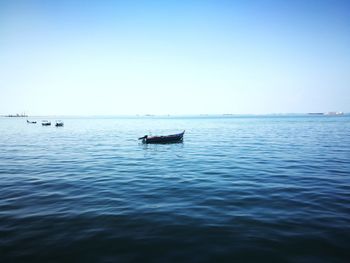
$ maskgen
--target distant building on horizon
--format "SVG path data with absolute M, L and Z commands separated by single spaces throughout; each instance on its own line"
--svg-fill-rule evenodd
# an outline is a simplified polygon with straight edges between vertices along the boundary
M 344 113 L 342 112 L 329 112 L 324 115 L 333 116 L 340 115 L 344 115 Z
M 5 115 L 5 117 L 27 117 L 29 116 L 24 113 L 19 114 L 17 113 L 18 114 L 13 114 Z

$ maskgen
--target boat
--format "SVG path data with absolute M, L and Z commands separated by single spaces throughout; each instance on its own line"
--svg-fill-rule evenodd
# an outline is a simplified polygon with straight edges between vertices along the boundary
M 64 125 L 65 124 L 61 121 L 56 121 L 56 122 L 55 126 L 58 127 L 63 127 Z
M 179 143 L 183 142 L 183 138 L 185 131 L 181 132 L 183 133 L 169 135 L 163 136 L 150 136 L 146 135 L 142 137 L 139 138 L 139 140 L 142 140 L 142 143 L 149 144 L 160 144 L 175 143 Z
M 27 123 L 34 124 L 38 123 L 35 121 L 31 121 L 27 120 Z
M 51 122 L 47 121 L 48 120 L 43 120 L 42 122 L 42 126 L 51 126 Z

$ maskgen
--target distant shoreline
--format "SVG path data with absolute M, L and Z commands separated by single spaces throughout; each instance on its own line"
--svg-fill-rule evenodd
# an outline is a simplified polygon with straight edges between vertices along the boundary
M 3 117 L 17 118 L 21 118 L 28 117 L 28 115 L 24 114 L 11 114 L 2 116 Z
M 328 113 L 314 112 L 316 113 L 310 112 L 312 113 L 280 113 L 258 114 L 226 114 L 228 113 L 222 114 L 138 114 L 130 115 L 123 114 L 117 115 L 119 114 L 113 115 L 29 115 L 24 114 L 12 115 L 0 115 L 0 117 L 5 118 L 224 118 L 247 117 L 275 117 L 302 116 L 307 117 L 305 116 L 323 117 L 346 116 L 350 114 L 350 113 L 338 112 L 326 112 Z

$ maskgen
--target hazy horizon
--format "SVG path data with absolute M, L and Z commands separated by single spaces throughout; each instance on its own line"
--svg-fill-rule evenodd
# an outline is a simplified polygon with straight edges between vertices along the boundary
M 98 116 L 150 114 L 158 115 L 245 114 L 296 114 L 337 111 L 350 112 L 349 98 L 350 94 L 350 2 L 344 1 L 299 1 L 120 1 L 0 1 L 0 115 L 23 113 L 33 116 Z
M 262 114 L 256 113 L 243 114 L 225 113 L 211 114 L 206 113 L 196 114 L 140 114 L 97 114 L 93 115 L 83 114 L 79 115 L 75 114 L 44 114 L 30 115 L 26 113 L 21 113 L 26 115 L 24 116 L 10 116 L 17 118 L 25 118 L 46 117 L 51 118 L 55 117 L 70 118 L 80 117 L 82 118 L 105 117 L 110 118 L 117 117 L 186 117 L 224 117 L 259 116 L 301 116 L 308 115 L 319 114 L 323 116 L 344 115 L 349 115 L 349 112 L 335 111 L 329 111 L 325 112 L 312 112 L 306 113 L 308 112 L 300 113 L 260 113 Z M 0 117 L 9 117 L 9 115 L 15 115 L 18 113 L 12 114 L 1 114 L 0 112 Z

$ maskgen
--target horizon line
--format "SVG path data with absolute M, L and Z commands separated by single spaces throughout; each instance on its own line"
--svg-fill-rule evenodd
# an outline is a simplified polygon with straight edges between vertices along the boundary
M 255 116 L 278 115 L 318 115 L 322 116 L 333 115 L 346 115 L 350 114 L 349 112 L 335 111 L 329 111 L 327 112 L 306 112 L 298 113 L 292 112 L 282 113 L 284 112 L 279 113 L 275 112 L 276 113 L 210 113 L 192 114 L 188 113 L 184 114 L 39 114 L 29 115 L 23 114 L 26 116 L 18 116 L 11 114 L 0 114 L 0 117 L 15 118 L 43 117 L 167 117 L 196 116 L 200 117 L 213 116 L 227 116 L 225 117 L 234 116 Z

